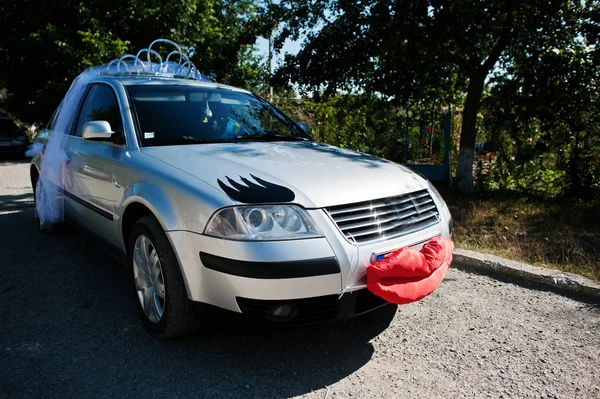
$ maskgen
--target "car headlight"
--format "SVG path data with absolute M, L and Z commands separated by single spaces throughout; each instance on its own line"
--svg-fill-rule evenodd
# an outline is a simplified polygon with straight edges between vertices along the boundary
M 322 234 L 305 210 L 296 205 L 259 205 L 255 206 L 245 206 L 225 208 L 218 211 L 211 218 L 205 230 L 205 235 L 236 240 L 255 240 L 259 241 L 270 240 L 285 240 L 320 237 Z
M 441 195 L 431 182 L 428 182 L 431 193 L 433 194 L 436 200 L 436 201 L 442 209 L 447 209 L 447 206 L 442 196 Z M 451 238 L 452 234 L 454 225 L 453 219 L 448 210 L 447 212 L 448 216 L 448 232 Z
M 431 192 L 432 192 L 435 197 L 437 203 L 441 206 L 443 206 L 445 203 L 444 199 L 432 183 L 428 181 L 429 187 Z

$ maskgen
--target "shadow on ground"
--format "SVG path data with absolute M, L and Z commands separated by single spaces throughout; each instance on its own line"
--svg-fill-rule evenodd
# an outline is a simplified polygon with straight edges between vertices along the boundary
M 89 237 L 71 233 L 49 234 L 40 233 L 33 219 L 33 209 L 0 214 L 0 270 L 4 271 L 0 285 L 0 300 L 4 307 L 0 315 L 0 373 L 3 377 L 3 394 L 23 396 L 128 397 L 152 396 L 237 397 L 285 397 L 299 395 L 326 387 L 351 374 L 366 364 L 374 354 L 370 341 L 388 326 L 395 314 L 395 308 L 389 308 L 371 317 L 355 320 L 344 325 L 298 330 L 272 330 L 246 327 L 214 326 L 178 340 L 164 342 L 153 339 L 141 328 L 134 306 L 134 299 L 125 270 L 118 264 Z
M 31 159 L 29 157 L 25 157 L 19 154 L 0 154 L 0 165 L 17 164 L 23 164 L 30 163 Z
M 34 206 L 32 193 L 23 193 L 25 194 L 5 195 L 0 195 L 0 211 L 7 211 L 25 208 L 32 207 Z

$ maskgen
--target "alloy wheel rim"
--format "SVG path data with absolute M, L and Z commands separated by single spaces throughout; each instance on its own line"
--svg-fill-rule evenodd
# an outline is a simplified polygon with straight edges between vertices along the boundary
M 155 247 L 150 239 L 144 235 L 140 235 L 136 240 L 133 253 L 133 269 L 136 292 L 142 308 L 146 316 L 151 322 L 155 323 L 159 322 L 163 315 L 164 311 L 166 297 L 164 279 L 161 264 Z

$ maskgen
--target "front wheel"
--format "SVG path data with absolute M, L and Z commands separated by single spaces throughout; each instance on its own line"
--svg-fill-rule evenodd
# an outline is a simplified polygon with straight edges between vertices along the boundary
M 196 315 L 192 309 L 191 302 L 188 298 L 182 274 L 174 252 L 161 226 L 153 216 L 142 217 L 134 226 L 129 241 L 128 252 L 137 301 L 137 308 L 145 328 L 158 338 L 167 339 L 186 334 L 194 330 Z

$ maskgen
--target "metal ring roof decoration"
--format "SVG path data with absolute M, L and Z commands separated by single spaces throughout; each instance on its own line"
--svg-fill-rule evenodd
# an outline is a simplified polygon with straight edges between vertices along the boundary
M 166 39 L 156 39 L 148 47 L 140 50 L 135 54 L 126 54 L 109 62 L 106 66 L 106 71 L 101 73 L 104 75 L 113 75 L 122 76 L 126 75 L 137 76 L 151 76 L 175 78 L 196 80 L 201 81 L 212 81 L 207 76 L 200 73 L 195 65 L 190 61 L 189 57 L 178 44 L 173 41 Z M 151 48 L 158 43 L 165 43 L 176 48 L 168 54 L 164 60 L 160 54 L 155 50 Z M 171 58 L 178 60 L 173 62 Z

